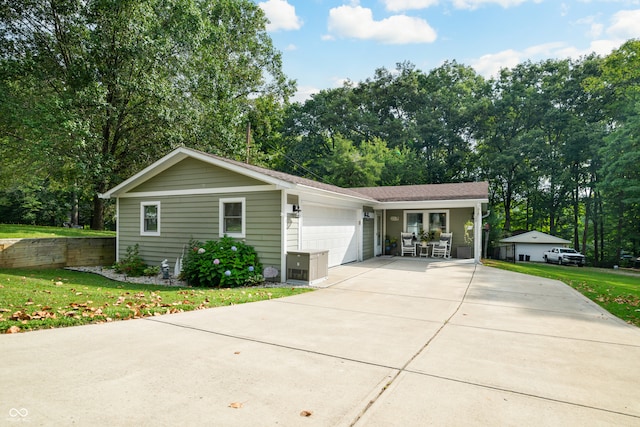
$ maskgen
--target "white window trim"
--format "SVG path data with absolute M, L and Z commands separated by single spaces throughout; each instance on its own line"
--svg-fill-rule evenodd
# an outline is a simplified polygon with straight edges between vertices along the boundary
M 147 201 L 140 203 L 140 235 L 145 236 L 161 236 L 161 205 L 160 201 Z M 145 231 L 145 206 L 157 206 L 157 231 Z
M 432 209 L 428 210 L 405 210 L 403 217 L 404 222 L 403 223 L 403 230 L 407 230 L 407 214 L 412 213 L 423 213 L 423 220 L 424 222 L 426 218 L 427 226 L 430 227 L 429 220 L 429 214 L 434 213 L 442 213 L 446 214 L 446 232 L 450 232 L 450 209 Z M 423 222 L 423 226 L 425 225 Z
M 219 236 L 222 237 L 226 234 L 228 237 L 241 238 L 246 238 L 246 198 L 242 198 L 223 198 L 219 199 Z M 239 233 L 224 233 L 224 203 L 241 203 L 242 205 L 241 232 Z

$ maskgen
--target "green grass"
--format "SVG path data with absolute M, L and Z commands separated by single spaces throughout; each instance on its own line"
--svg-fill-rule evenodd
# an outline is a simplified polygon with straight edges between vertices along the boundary
M 0 224 L 0 239 L 33 238 L 77 237 L 114 237 L 116 232 L 110 231 L 100 231 L 85 229 L 80 229 L 60 227 L 55 227 L 37 226 L 14 224 Z
M 514 263 L 492 260 L 483 260 L 484 265 L 532 275 L 559 280 L 569 285 L 617 317 L 633 325 L 640 326 L 640 273 L 628 270 L 614 270 L 586 267 L 581 268 L 574 266 L 562 266 L 538 263 Z
M 38 270 L 22 269 L 0 269 L 0 333 L 15 332 L 107 322 L 238 304 L 283 297 L 308 292 L 310 288 L 246 288 L 224 289 L 184 288 L 155 285 L 141 285 L 114 281 L 96 274 L 57 269 Z

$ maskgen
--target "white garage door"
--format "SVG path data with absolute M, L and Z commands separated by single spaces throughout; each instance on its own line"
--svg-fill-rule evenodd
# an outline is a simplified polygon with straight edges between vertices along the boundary
M 355 210 L 320 206 L 307 205 L 303 206 L 302 249 L 329 249 L 328 263 L 330 267 L 350 262 L 357 261 L 358 254 L 357 231 L 357 216 Z

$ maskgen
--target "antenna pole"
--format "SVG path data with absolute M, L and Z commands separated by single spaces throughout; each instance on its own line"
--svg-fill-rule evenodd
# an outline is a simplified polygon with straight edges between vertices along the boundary
M 246 163 L 249 164 L 250 148 L 251 127 L 251 126 L 250 122 L 247 123 L 246 134 L 246 145 L 247 149 L 246 154 Z

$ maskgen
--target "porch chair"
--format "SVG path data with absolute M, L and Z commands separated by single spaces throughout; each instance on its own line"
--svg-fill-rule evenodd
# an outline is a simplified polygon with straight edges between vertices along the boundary
M 432 255 L 434 257 L 450 258 L 451 247 L 452 239 L 452 233 L 441 233 L 440 240 L 438 244 L 434 245 Z
M 413 240 L 413 233 L 406 233 L 402 232 L 401 235 L 401 253 L 403 257 L 406 254 L 411 254 L 412 256 L 416 256 L 416 246 Z

